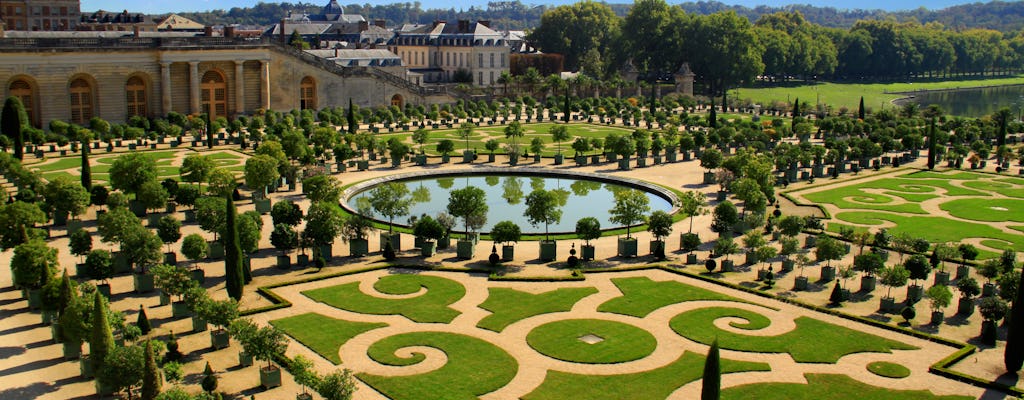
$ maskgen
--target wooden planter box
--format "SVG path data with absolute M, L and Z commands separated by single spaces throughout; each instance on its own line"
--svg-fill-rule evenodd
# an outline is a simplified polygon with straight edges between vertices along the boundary
M 196 332 L 194 333 L 205 331 L 208 329 L 208 324 L 206 320 L 197 316 L 192 316 L 191 320 L 192 326 L 192 332 Z M 211 331 L 211 340 L 213 335 Z
M 365 239 L 354 239 L 349 241 L 349 252 L 350 256 L 356 257 L 360 257 L 365 256 L 368 252 L 368 241 Z
M 461 239 L 457 241 L 457 257 L 461 259 L 472 259 L 475 254 L 475 243 L 471 240 L 465 239 Z
M 218 329 L 210 331 L 211 345 L 214 349 L 220 349 L 227 348 L 230 344 L 230 337 L 227 330 L 223 329 Z
M 808 278 L 805 276 L 800 276 L 795 279 L 794 286 L 794 290 L 797 291 L 803 291 L 808 289 Z
M 581 256 L 584 261 L 592 260 L 595 258 L 596 250 L 595 246 L 589 245 L 582 245 L 581 248 Z
M 260 384 L 265 388 L 269 388 L 281 386 L 281 371 L 279 367 L 273 366 L 260 368 Z
M 540 242 L 540 252 L 539 257 L 541 261 L 549 262 L 555 260 L 557 256 L 557 241 L 551 241 L 545 240 Z
M 512 261 L 514 258 L 514 250 L 515 250 L 514 246 L 510 245 L 503 245 L 502 248 L 502 261 Z
M 636 257 L 638 250 L 638 241 L 634 238 L 620 238 L 617 242 L 617 254 L 622 257 Z

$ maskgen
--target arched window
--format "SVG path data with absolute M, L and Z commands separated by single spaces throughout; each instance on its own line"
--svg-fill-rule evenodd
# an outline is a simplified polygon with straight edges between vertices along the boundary
M 213 71 L 208 71 L 203 76 L 201 83 L 201 103 L 203 112 L 207 113 L 211 120 L 221 117 L 227 117 L 227 86 L 224 77 L 219 72 Z
M 147 101 L 146 84 L 140 77 L 134 76 L 127 80 L 125 89 L 127 113 L 127 117 L 138 116 L 144 117 L 148 115 Z
M 300 85 L 300 109 L 317 109 L 317 99 L 316 84 L 312 77 L 307 77 L 302 78 Z
M 9 87 L 9 95 L 18 98 L 22 103 L 30 124 L 34 126 L 38 126 L 35 107 L 35 96 L 31 85 L 27 81 L 19 79 L 12 82 Z
M 78 78 L 71 82 L 69 91 L 70 95 L 70 100 L 71 122 L 80 125 L 86 125 L 94 114 L 94 102 L 93 89 L 89 82 L 82 78 Z
M 391 101 L 391 105 L 399 108 L 403 108 L 404 107 L 403 103 L 403 99 L 401 95 L 397 94 L 396 94 L 392 97 Z

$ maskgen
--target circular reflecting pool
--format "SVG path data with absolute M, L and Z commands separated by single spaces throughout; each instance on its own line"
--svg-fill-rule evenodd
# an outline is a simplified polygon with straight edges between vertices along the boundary
M 406 187 L 412 200 L 409 215 L 395 220 L 396 224 L 407 225 L 409 216 L 417 216 L 424 214 L 434 216 L 447 210 L 450 191 L 472 186 L 482 189 L 485 193 L 488 206 L 487 222 L 480 231 L 487 232 L 498 222 L 510 220 L 518 224 L 524 233 L 544 233 L 544 225 L 532 226 L 523 215 L 526 208 L 525 199 L 533 191 L 539 189 L 554 191 L 561 205 L 562 214 L 561 221 L 548 227 L 550 232 L 574 232 L 577 220 L 586 217 L 596 217 L 601 223 L 602 230 L 621 227 L 609 221 L 609 210 L 614 206 L 614 192 L 625 190 L 641 190 L 650 200 L 651 212 L 658 210 L 672 212 L 675 195 L 669 191 L 645 182 L 621 179 L 594 174 L 550 172 L 502 174 L 494 168 L 487 172 L 469 171 L 431 174 L 427 173 L 404 174 L 373 180 L 350 187 L 343 198 L 344 206 L 351 211 L 369 209 L 369 216 L 386 222 L 385 218 L 375 214 L 369 204 L 370 191 L 378 185 L 388 182 L 396 182 Z M 460 231 L 461 220 L 455 229 Z

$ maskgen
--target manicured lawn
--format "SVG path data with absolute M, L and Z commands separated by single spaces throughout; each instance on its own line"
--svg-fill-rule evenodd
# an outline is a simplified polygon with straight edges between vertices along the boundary
M 490 288 L 487 300 L 478 306 L 493 313 L 480 321 L 477 326 L 481 328 L 497 332 L 504 330 L 508 325 L 527 318 L 543 314 L 568 311 L 581 299 L 597 292 L 596 288 L 564 288 L 538 294 L 529 293 L 507 288 Z
M 594 319 L 571 319 L 548 323 L 537 327 L 528 334 L 526 339 L 529 345 L 540 353 L 556 359 L 572 362 L 594 364 L 603 364 L 618 363 L 636 360 L 647 356 L 655 350 L 657 342 L 651 334 L 640 328 L 620 322 Z M 589 343 L 582 339 L 588 335 L 594 335 L 601 340 Z
M 690 352 L 686 352 L 671 364 L 657 369 L 629 374 L 607 375 L 584 375 L 558 371 L 549 371 L 541 385 L 523 398 L 530 400 L 549 399 L 553 400 L 570 399 L 609 400 L 629 399 L 633 400 L 664 399 L 681 386 L 701 378 L 705 356 Z M 769 365 L 761 363 L 745 362 L 721 359 L 721 370 L 723 374 L 727 373 L 749 371 L 770 371 Z M 747 399 L 758 399 L 756 395 Z
M 44 173 L 47 172 L 59 171 L 72 168 L 76 169 L 81 166 L 81 157 L 63 157 L 65 158 L 60 158 L 53 162 L 43 165 L 33 164 L 27 166 L 30 168 Z
M 365 332 L 375 329 L 388 326 L 386 323 L 369 323 L 349 321 L 329 317 L 316 313 L 307 313 L 271 321 L 270 324 L 281 330 L 315 352 L 337 365 L 343 363 L 338 353 L 341 346 L 353 337 Z
M 901 365 L 893 363 L 878 361 L 880 362 L 874 362 L 867 365 L 867 370 L 877 375 L 890 378 L 904 378 L 909 376 L 911 372 L 909 369 Z
M 597 311 L 627 315 L 642 318 L 654 311 L 668 305 L 689 301 L 711 300 L 747 302 L 730 296 L 696 287 L 676 281 L 669 281 L 657 282 L 645 277 L 633 277 L 631 278 L 617 278 L 611 280 L 623 294 L 600 305 Z
M 1013 245 L 1001 245 L 995 248 L 1000 249 L 1010 246 L 1019 251 L 1024 251 L 1024 236 L 1006 233 L 998 229 L 983 223 L 973 223 L 960 221 L 954 222 L 942 217 L 904 215 L 874 212 L 859 212 L 840 212 L 834 216 L 837 220 L 863 225 L 879 225 L 889 220 L 897 226 L 888 230 L 893 233 L 905 232 L 915 237 L 923 238 L 933 243 L 942 242 L 958 242 L 966 238 L 985 238 L 1001 240 Z M 832 230 L 834 224 L 829 223 L 829 229 Z
M 414 332 L 387 337 L 371 345 L 368 351 L 369 358 L 386 365 L 405 366 L 422 362 L 426 357 L 421 353 L 414 353 L 412 357 L 403 358 L 396 355 L 397 350 L 412 346 L 424 346 L 439 349 L 445 353 L 447 360 L 441 368 L 421 374 L 408 376 L 382 376 L 357 373 L 357 377 L 390 398 L 397 399 L 473 399 L 507 385 L 517 373 L 518 367 L 516 360 L 503 350 L 490 343 L 470 336 L 444 332 Z
M 447 307 L 465 296 L 465 288 L 460 284 L 451 280 L 433 276 L 404 274 L 383 276 L 373 285 L 374 289 L 385 295 L 409 295 L 425 290 L 422 295 L 410 298 L 389 298 L 368 295 L 360 291 L 358 282 L 311 290 L 302 292 L 306 296 L 334 307 L 358 313 L 381 315 L 402 315 L 416 322 L 448 323 L 461 313 Z
M 964 182 L 964 186 L 965 186 L 975 189 L 997 193 L 1008 197 L 1019 198 L 1024 198 L 1024 183 L 1018 183 L 1006 180 L 997 179 L 993 181 L 972 181 Z
M 712 307 L 685 312 L 672 318 L 669 326 L 681 336 L 694 341 L 710 345 L 716 338 L 723 349 L 748 352 L 769 353 L 789 353 L 796 362 L 836 363 L 844 355 L 865 352 L 888 352 L 894 350 L 917 349 L 909 345 L 807 317 L 799 317 L 795 320 L 796 326 L 794 330 L 775 336 L 748 336 L 718 329 L 713 322 L 719 318 L 732 317 L 743 319 L 747 322 L 730 322 L 731 327 L 747 330 L 758 330 L 770 326 L 770 320 L 763 315 L 750 311 L 732 308 Z
M 779 383 L 770 383 L 752 384 L 723 389 L 722 394 L 722 399 L 731 400 L 744 400 L 748 399 L 769 400 L 814 399 L 857 399 L 890 400 L 967 400 L 975 398 L 968 396 L 937 396 L 927 391 L 904 391 L 877 387 L 865 384 L 844 375 L 820 374 L 804 374 L 809 384 Z
M 972 79 L 903 83 L 836 83 L 822 82 L 817 84 L 796 82 L 789 85 L 761 88 L 743 88 L 730 91 L 729 97 L 740 99 L 749 98 L 758 103 L 769 104 L 776 101 L 791 102 L 798 98 L 813 105 L 817 102 L 831 105 L 836 108 L 846 107 L 854 114 L 858 107 L 860 96 L 864 97 L 865 106 L 877 110 L 882 106 L 893 107 L 889 102 L 904 95 L 886 93 L 933 89 L 944 89 L 1017 84 L 1024 83 L 1024 77 L 1018 76 L 1006 78 Z
M 966 219 L 978 221 L 1001 221 L 1024 222 L 1024 200 L 993 198 L 988 199 L 978 198 L 971 198 L 969 199 L 957 199 L 942 203 L 940 208 L 953 216 Z

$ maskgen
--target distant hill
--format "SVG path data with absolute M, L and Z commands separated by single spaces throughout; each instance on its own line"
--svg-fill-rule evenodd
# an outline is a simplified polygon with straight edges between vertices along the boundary
M 806 5 L 792 5 L 781 7 L 760 6 L 753 8 L 729 5 L 715 1 L 698 1 L 678 4 L 688 13 L 707 14 L 731 10 L 755 22 L 761 15 L 782 11 L 800 11 L 809 22 L 828 27 L 848 28 L 861 19 L 880 19 L 893 18 L 900 21 L 915 20 L 922 23 L 937 22 L 954 29 L 985 28 L 1008 32 L 1024 29 L 1024 1 L 997 1 L 954 6 L 938 10 L 919 9 L 906 11 L 890 12 L 879 10 L 842 10 L 830 7 L 821 7 Z M 553 6 L 530 6 L 517 1 L 490 1 L 487 7 L 471 7 L 467 9 L 422 9 L 419 2 L 411 3 L 395 3 L 383 5 L 357 4 L 345 5 L 346 13 L 359 14 L 369 19 L 386 19 L 389 26 L 407 23 L 429 23 L 434 20 L 491 20 L 494 28 L 519 30 L 537 26 L 542 13 Z M 204 12 L 179 12 L 178 14 L 205 24 L 217 24 L 234 23 L 250 25 L 267 25 L 276 23 L 289 11 L 317 13 L 323 5 L 318 3 L 258 3 L 254 6 Z M 609 4 L 619 16 L 625 16 L 632 4 Z

